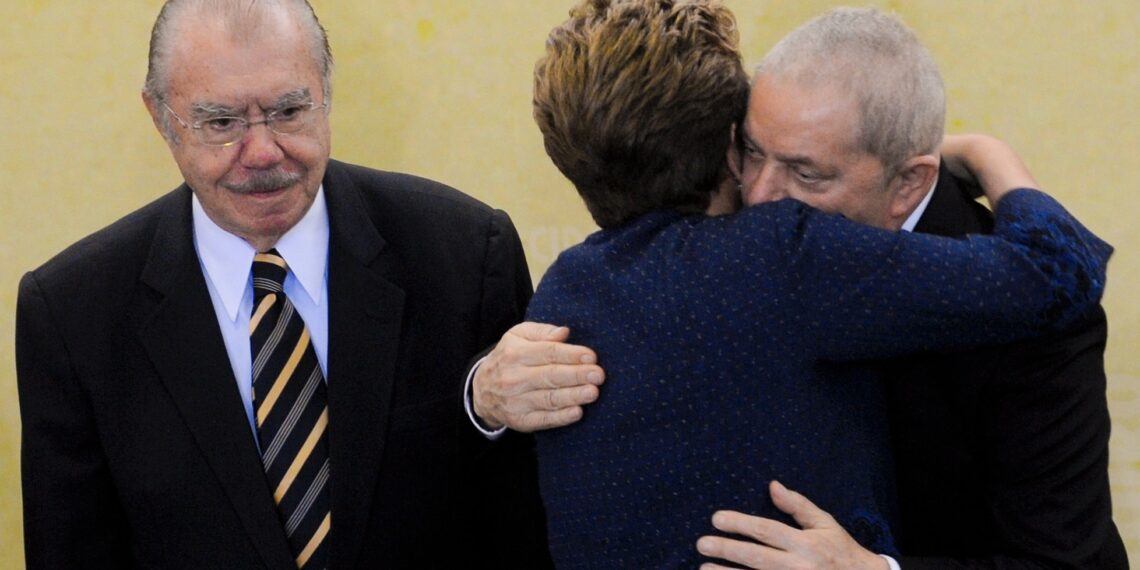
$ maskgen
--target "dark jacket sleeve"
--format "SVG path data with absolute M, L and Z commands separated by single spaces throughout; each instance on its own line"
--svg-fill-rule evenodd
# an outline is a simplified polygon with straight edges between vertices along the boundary
M 459 425 L 460 436 L 469 448 L 480 450 L 468 472 L 471 487 L 462 496 L 474 503 L 466 512 L 482 515 L 468 523 L 473 531 L 483 536 L 474 548 L 483 552 L 472 557 L 472 562 L 484 567 L 513 568 L 552 568 L 546 541 L 545 513 L 539 496 L 533 438 L 528 434 L 509 432 L 494 442 L 488 441 L 471 424 L 463 410 Z M 505 212 L 496 210 L 493 214 L 487 236 L 478 331 L 480 346 L 492 345 L 512 326 L 521 321 L 533 291 L 520 239 Z
M 34 273 L 28 273 L 20 281 L 16 323 L 16 347 L 17 377 L 22 429 L 21 467 L 26 565 L 28 569 L 81 568 L 123 568 L 130 566 L 130 548 L 126 523 L 97 433 L 93 410 L 78 381 L 59 320 L 67 317 L 65 308 L 51 306 Z
M 967 442 L 977 448 L 960 451 L 976 454 L 973 460 L 986 467 L 976 483 L 981 496 L 961 499 L 977 503 L 977 509 L 947 507 L 941 529 L 924 529 L 926 536 L 955 532 L 979 537 L 972 546 L 983 545 L 988 552 L 954 552 L 956 558 L 904 556 L 899 561 L 904 570 L 1061 568 L 1068 569 L 1128 569 L 1127 556 L 1118 531 L 1113 522 L 1107 468 L 1110 425 L 1106 398 L 1103 359 L 1107 324 L 1100 308 L 1087 323 L 1069 333 L 995 349 L 988 359 L 990 366 L 966 381 L 978 385 L 977 431 Z M 936 512 L 925 515 L 930 519 L 939 518 Z
M 482 288 L 483 298 L 481 317 L 481 344 L 487 347 L 471 358 L 460 381 L 460 390 L 464 395 L 464 406 L 461 424 L 469 426 L 474 430 L 466 405 L 470 392 L 467 382 L 480 360 L 489 354 L 506 331 L 523 320 L 528 303 L 533 293 L 533 288 L 521 243 L 506 213 L 497 209 L 494 215 L 488 240 L 487 270 Z

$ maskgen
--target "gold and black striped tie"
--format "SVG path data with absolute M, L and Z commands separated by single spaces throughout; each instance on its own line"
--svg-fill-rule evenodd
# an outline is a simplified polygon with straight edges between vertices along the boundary
M 327 567 L 328 553 L 327 539 L 331 522 L 329 503 L 329 474 L 327 390 L 321 369 L 310 341 L 308 328 L 282 290 L 288 266 L 275 249 L 255 255 L 253 265 L 254 307 L 250 325 L 254 408 L 263 464 L 298 568 L 319 569 Z

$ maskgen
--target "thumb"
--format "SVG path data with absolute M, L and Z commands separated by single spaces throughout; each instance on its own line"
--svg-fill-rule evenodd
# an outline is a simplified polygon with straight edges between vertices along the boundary
M 770 483 L 770 492 L 773 502 L 780 510 L 789 515 L 805 530 L 812 529 L 830 528 L 837 525 L 833 517 L 818 507 L 804 496 L 794 491 L 788 489 L 776 480 Z

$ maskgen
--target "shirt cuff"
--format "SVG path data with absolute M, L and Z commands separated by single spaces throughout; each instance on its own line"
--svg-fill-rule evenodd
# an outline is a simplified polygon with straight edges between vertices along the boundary
M 464 407 L 468 417 L 473 425 L 488 439 L 493 440 L 497 440 L 507 429 L 506 425 L 495 430 L 491 430 L 485 427 L 481 421 L 477 418 L 474 412 L 472 399 L 473 381 L 474 376 L 480 365 L 488 358 L 485 356 L 477 361 L 472 367 L 466 379 L 464 390 Z M 892 570 L 899 570 L 896 565 Z
M 879 555 L 887 561 L 890 568 L 890 570 L 902 570 L 899 564 L 896 560 L 889 556 L 885 555 Z

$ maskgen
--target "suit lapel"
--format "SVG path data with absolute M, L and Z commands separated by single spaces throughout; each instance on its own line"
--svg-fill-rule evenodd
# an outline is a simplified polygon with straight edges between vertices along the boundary
M 193 245 L 189 190 L 183 187 L 179 201 L 167 209 L 157 231 L 142 279 L 159 294 L 151 318 L 140 328 L 140 340 L 180 414 L 246 530 L 251 541 L 268 567 L 284 567 L 294 564 L 266 481 L 217 323 L 214 311 Z
M 394 281 L 400 265 L 370 219 L 359 189 L 336 162 L 330 162 L 324 182 L 330 222 L 329 271 L 329 331 L 328 368 L 332 508 L 331 561 L 333 567 L 353 567 L 368 521 L 379 474 L 390 405 L 403 316 L 404 292 Z

